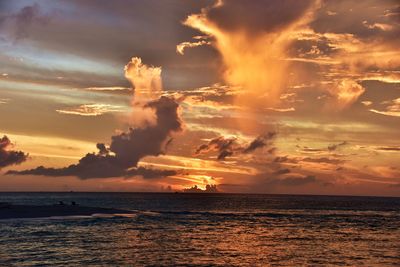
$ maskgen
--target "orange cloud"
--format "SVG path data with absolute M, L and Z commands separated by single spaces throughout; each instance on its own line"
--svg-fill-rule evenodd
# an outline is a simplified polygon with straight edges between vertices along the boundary
M 130 118 L 130 122 L 136 127 L 145 127 L 150 125 L 154 126 L 157 122 L 157 117 L 154 109 L 145 107 L 148 101 L 153 101 L 157 99 L 162 95 L 163 91 L 161 73 L 162 69 L 159 67 L 150 66 L 143 64 L 141 58 L 137 57 L 133 57 L 124 68 L 126 78 L 130 81 L 134 88 L 134 94 L 132 100 L 132 112 Z
M 177 45 L 176 50 L 178 54 L 184 55 L 184 50 L 187 48 L 192 48 L 201 46 L 206 45 L 210 45 L 211 43 L 210 41 L 202 40 L 194 42 L 183 42 Z
M 124 67 L 125 73 L 125 77 L 134 85 L 135 93 L 134 100 L 153 100 L 159 97 L 162 92 L 161 67 L 148 66 L 142 63 L 141 58 L 133 57 L 129 63 Z
M 307 23 L 311 17 L 311 12 L 317 5 L 318 1 L 295 1 L 285 0 L 285 1 L 262 3 L 243 3 L 223 1 L 217 1 L 214 6 L 203 9 L 201 13 L 190 15 L 183 23 L 200 31 L 215 39 L 213 44 L 222 56 L 225 67 L 224 77 L 227 83 L 243 87 L 246 93 L 238 97 L 238 102 L 244 105 L 253 106 L 258 98 L 261 105 L 273 106 L 277 104 L 280 94 L 288 81 L 288 62 L 284 60 L 287 48 L 292 41 L 290 37 L 292 33 Z M 282 14 L 276 16 L 276 9 L 280 10 Z M 284 8 L 286 5 L 293 5 L 293 8 Z M 240 17 L 240 22 L 236 19 Z
M 354 81 L 347 79 L 345 80 L 339 81 L 341 82 L 335 84 L 331 87 L 329 89 L 330 94 L 334 97 L 335 101 L 334 106 L 339 109 L 343 109 L 349 106 L 355 102 L 365 91 L 365 89 L 361 85 Z
M 375 113 L 384 115 L 389 116 L 400 117 L 400 98 L 398 98 L 391 101 L 389 106 L 386 107 L 386 110 L 382 111 L 381 111 L 374 109 L 370 109 L 370 111 Z

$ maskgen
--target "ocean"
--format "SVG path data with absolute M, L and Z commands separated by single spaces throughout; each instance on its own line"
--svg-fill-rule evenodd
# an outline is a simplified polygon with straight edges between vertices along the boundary
M 328 266 L 400 266 L 400 198 L 328 196 L 268 195 L 238 194 L 136 193 L 0 193 L 0 202 L 10 202 L 15 204 L 50 205 L 62 200 L 66 203 L 73 201 L 83 205 L 134 210 L 135 214 L 130 217 L 116 217 L 102 216 L 84 217 L 0 220 L 0 266 Z

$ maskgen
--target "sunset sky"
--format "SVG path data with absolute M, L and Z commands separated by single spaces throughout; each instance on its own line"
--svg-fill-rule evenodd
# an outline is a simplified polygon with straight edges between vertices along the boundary
M 395 0 L 305 0 L 255 1 L 233 0 L 208 1 L 198 0 L 145 0 L 141 1 L 71 0 L 0 0 L 0 191 L 178 191 L 195 186 L 205 191 L 207 185 L 216 185 L 219 192 L 376 195 L 400 196 L 400 3 Z

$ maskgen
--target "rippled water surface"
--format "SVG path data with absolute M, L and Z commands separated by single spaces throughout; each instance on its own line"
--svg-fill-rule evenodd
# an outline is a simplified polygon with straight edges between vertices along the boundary
M 51 204 L 61 201 L 67 202 L 75 201 L 82 205 L 122 208 L 136 211 L 134 217 L 95 217 L 83 218 L 0 220 L 0 266 L 141 266 L 158 265 L 177 266 L 181 265 L 264 266 L 334 265 L 353 266 L 400 266 L 400 198 L 346 197 L 211 194 L 164 194 L 142 193 L 0 193 L 0 202 L 8 202 L 24 204 Z

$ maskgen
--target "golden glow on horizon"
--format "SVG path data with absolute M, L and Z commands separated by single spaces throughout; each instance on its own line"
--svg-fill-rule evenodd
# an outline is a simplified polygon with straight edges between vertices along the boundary
M 152 157 L 147 157 L 140 162 L 139 166 L 152 166 L 152 165 L 164 168 L 170 168 L 178 170 L 191 170 L 196 171 L 215 172 L 224 173 L 247 174 L 251 174 L 253 175 L 259 172 L 255 169 L 250 167 L 240 166 L 226 166 L 225 164 L 211 160 L 207 160 L 196 158 L 171 155 L 162 155 L 156 158 Z M 162 163 L 164 159 L 168 161 L 166 163 Z
M 195 174 L 189 174 L 185 175 L 181 175 L 171 176 L 170 178 L 179 180 L 180 181 L 184 181 L 184 185 L 181 189 L 187 188 L 195 185 L 202 190 L 205 190 L 207 185 L 217 185 L 219 184 L 218 179 L 215 178 L 209 175 Z

